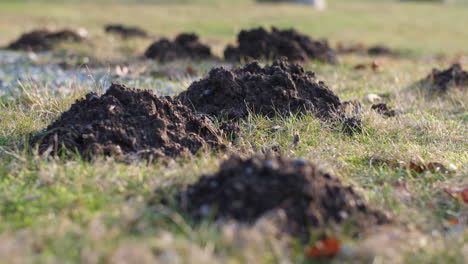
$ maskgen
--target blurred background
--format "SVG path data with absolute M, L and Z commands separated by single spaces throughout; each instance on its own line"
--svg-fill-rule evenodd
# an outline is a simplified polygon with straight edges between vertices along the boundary
M 5 45 L 23 32 L 39 28 L 59 29 L 64 28 L 83 28 L 88 31 L 95 45 L 88 49 L 101 57 L 117 56 L 116 51 L 125 51 L 128 55 L 141 53 L 147 43 L 126 42 L 117 44 L 104 35 L 103 26 L 110 23 L 119 23 L 138 26 L 153 34 L 155 38 L 163 36 L 171 37 L 181 32 L 194 32 L 200 35 L 202 39 L 214 46 L 215 52 L 219 53 L 225 44 L 235 42 L 236 35 L 242 29 L 259 26 L 287 28 L 293 27 L 315 38 L 326 38 L 333 44 L 342 42 L 347 43 L 384 44 L 397 49 L 404 50 L 407 54 L 424 55 L 439 53 L 454 54 L 468 51 L 468 32 L 466 28 L 468 21 L 468 0 L 326 0 L 326 10 L 318 10 L 306 5 L 287 3 L 295 1 L 283 1 L 274 4 L 264 0 L 260 3 L 254 0 L 75 0 L 0 0 L 0 45 Z

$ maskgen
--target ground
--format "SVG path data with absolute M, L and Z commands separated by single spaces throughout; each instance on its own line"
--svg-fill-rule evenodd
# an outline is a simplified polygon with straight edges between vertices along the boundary
M 305 68 L 314 72 L 343 100 L 359 100 L 371 93 L 384 95 L 386 102 L 402 113 L 394 118 L 385 118 L 370 110 L 371 104 L 363 102 L 363 133 L 350 136 L 323 124 L 313 116 L 267 118 L 255 116 L 241 122 L 243 134 L 232 150 L 246 157 L 255 151 L 255 146 L 280 146 L 290 158 L 302 157 L 323 164 L 345 183 L 354 185 L 369 202 L 390 212 L 400 224 L 372 235 L 351 236 L 347 228 L 329 228 L 328 235 L 339 239 L 344 248 L 338 257 L 327 261 L 338 263 L 369 262 L 369 258 L 386 263 L 466 263 L 468 256 L 467 205 L 450 197 L 443 189 L 468 185 L 467 122 L 467 92 L 453 91 L 445 95 L 434 95 L 411 85 L 431 72 L 432 67 L 446 68 L 456 60 L 468 69 L 467 1 L 461 1 L 448 5 L 391 1 L 345 0 L 330 1 L 330 11 L 319 13 L 300 6 L 256 4 L 251 1 L 200 1 L 121 1 L 117 4 L 104 1 L 0 1 L 0 45 L 4 46 L 25 31 L 44 26 L 60 29 L 66 27 L 88 29 L 90 40 L 84 44 L 62 45 L 54 53 L 63 55 L 65 50 L 107 61 L 136 60 L 152 40 L 122 40 L 105 34 L 102 29 L 105 24 L 115 22 L 141 26 L 157 38 L 161 36 L 172 37 L 183 31 L 195 32 L 221 56 L 224 45 L 235 42 L 235 35 L 241 29 L 260 25 L 296 28 L 316 38 L 328 38 L 332 45 L 344 43 L 384 44 L 403 53 L 399 58 L 350 55 L 341 56 L 339 65 L 310 62 L 304 64 Z M 205 75 L 216 62 L 198 62 L 181 61 L 162 65 L 154 62 L 130 63 L 130 71 L 145 73 L 118 77 L 115 67 L 78 71 L 64 71 L 48 64 L 58 56 L 49 54 L 35 55 L 0 51 L 0 263 L 151 263 L 156 261 L 171 263 L 304 263 L 322 261 L 307 258 L 304 252 L 318 237 L 311 237 L 308 243 L 286 236 L 278 236 L 268 219 L 250 228 L 231 223 L 220 224 L 207 219 L 200 224 L 176 209 L 151 202 L 162 197 L 171 197 L 178 189 L 196 181 L 200 175 L 215 172 L 227 154 L 202 152 L 191 158 L 180 159 L 170 165 L 139 162 L 127 164 L 109 158 L 88 162 L 77 159 L 49 159 L 29 152 L 27 148 L 28 136 L 47 126 L 76 100 L 91 90 L 101 93 L 115 80 L 140 88 L 149 88 L 161 95 L 174 95 L 186 89 L 192 81 Z M 439 162 L 455 170 L 449 174 L 427 172 L 417 174 L 399 166 L 389 166 L 375 160 Z M 377 71 L 353 69 L 356 64 L 370 64 L 374 59 L 380 64 Z M 151 72 L 181 72 L 170 79 Z M 297 133 L 301 141 L 293 150 L 289 147 Z M 284 128 L 280 132 L 270 133 L 273 126 Z M 197 76 L 185 74 L 188 65 Z

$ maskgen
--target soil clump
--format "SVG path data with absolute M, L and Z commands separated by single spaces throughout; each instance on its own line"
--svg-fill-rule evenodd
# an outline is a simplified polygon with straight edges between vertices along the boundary
M 20 50 L 38 52 L 48 51 L 52 49 L 54 45 L 63 42 L 80 42 L 84 40 L 82 36 L 76 32 L 71 30 L 64 30 L 53 32 L 46 30 L 36 30 L 22 35 L 21 34 L 20 38 L 13 42 L 8 45 L 7 49 L 16 50 Z
M 215 58 L 212 53 L 210 47 L 200 42 L 197 34 L 184 33 L 177 36 L 173 42 L 165 38 L 155 42 L 149 46 L 145 52 L 145 57 L 158 60 L 162 62 L 172 61 L 178 59 L 191 59 L 195 60 L 208 59 L 213 59 Z
M 282 58 L 262 68 L 258 62 L 249 63 L 243 67 L 230 70 L 221 67 L 212 69 L 204 79 L 192 83 L 190 87 L 178 96 L 182 103 L 199 112 L 218 117 L 227 117 L 233 119 L 246 118 L 250 112 L 270 116 L 308 111 L 313 111 L 320 117 L 328 117 L 341 105 L 340 100 L 323 82 L 317 81 L 314 72 L 306 72 L 299 64 L 289 64 L 286 58 Z
M 224 55 L 225 59 L 233 61 L 239 61 L 243 59 L 277 59 L 281 57 L 286 57 L 292 61 L 297 61 L 316 60 L 333 63 L 337 63 L 336 53 L 329 45 L 326 40 L 314 40 L 307 36 L 293 29 L 285 30 L 280 30 L 272 26 L 271 33 L 262 27 L 250 30 L 242 30 L 238 35 L 238 48 L 230 45 L 225 49 Z
M 234 156 L 223 163 L 219 171 L 212 175 L 205 175 L 178 195 L 177 199 L 181 206 L 196 218 L 211 217 L 218 219 L 232 219 L 247 223 L 253 223 L 267 213 L 283 209 L 287 218 L 287 225 L 284 230 L 295 234 L 306 234 L 310 228 L 325 228 L 335 223 L 340 223 L 351 221 L 358 227 L 367 228 L 373 225 L 389 223 L 391 221 L 387 214 L 370 206 L 354 191 L 352 187 L 343 185 L 337 178 L 305 160 L 291 160 L 278 156 L 274 157 L 255 156 L 247 160 Z
M 384 116 L 389 117 L 393 117 L 397 115 L 397 111 L 389 108 L 388 105 L 384 103 L 379 103 L 381 104 L 375 104 L 371 106 L 371 109 L 374 110 L 378 113 Z
M 213 128 L 210 120 L 203 116 L 197 116 L 189 109 L 176 100 L 169 97 L 158 97 L 148 90 L 131 89 L 119 84 L 113 84 L 101 97 L 94 93 L 87 94 L 85 99 L 78 100 L 54 122 L 43 131 L 32 137 L 31 144 L 37 146 L 40 154 L 61 155 L 67 150 L 79 152 L 86 160 L 98 155 L 122 157 L 120 158 L 135 157 L 153 160 L 171 158 L 193 154 L 203 147 L 222 148 L 219 131 Z

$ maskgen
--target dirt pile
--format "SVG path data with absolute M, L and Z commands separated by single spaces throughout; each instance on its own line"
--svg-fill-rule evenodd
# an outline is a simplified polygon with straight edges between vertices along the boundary
M 38 52 L 47 51 L 51 50 L 55 44 L 62 42 L 80 42 L 84 40 L 82 36 L 76 32 L 71 30 L 65 30 L 53 32 L 46 30 L 38 30 L 23 34 L 19 39 L 11 43 L 7 48 L 13 50 L 21 50 Z
M 105 32 L 115 34 L 125 39 L 130 38 L 134 38 L 139 37 L 143 38 L 148 37 L 148 33 L 144 30 L 140 28 L 136 27 L 132 27 L 119 24 L 113 24 L 105 26 Z
M 340 104 L 340 99 L 322 82 L 317 82 L 314 73 L 305 71 L 300 65 L 287 63 L 287 59 L 283 58 L 275 61 L 270 65 L 262 68 L 258 62 L 249 63 L 243 67 L 230 70 L 219 68 L 212 69 L 207 77 L 191 84 L 189 88 L 177 97 L 186 105 L 193 108 L 197 111 L 214 116 L 223 116 L 235 119 L 248 117 L 249 112 L 270 116 L 280 113 L 281 114 L 297 113 L 306 110 L 314 111 L 320 117 L 329 116 Z
M 424 79 L 419 82 L 421 85 L 429 87 L 434 90 L 441 92 L 448 92 L 450 88 L 454 87 L 460 90 L 466 90 L 468 86 L 468 72 L 463 70 L 460 64 L 453 64 L 449 69 L 443 70 L 433 69 L 431 73 Z
M 229 46 L 225 49 L 224 56 L 227 60 L 239 61 L 243 58 L 263 59 L 261 58 L 276 59 L 282 57 L 286 57 L 290 60 L 294 61 L 317 60 L 333 63 L 337 61 L 335 51 L 330 48 L 326 40 L 316 41 L 301 33 L 293 29 L 287 30 L 280 30 L 274 27 L 270 32 L 261 27 L 253 30 L 242 30 L 238 36 L 238 47 Z
M 198 36 L 195 34 L 184 33 L 177 36 L 173 42 L 165 38 L 151 44 L 148 48 L 145 53 L 145 57 L 153 59 L 157 59 L 160 61 L 165 62 L 177 59 L 213 59 L 214 57 L 211 52 L 210 47 L 201 43 Z
M 202 176 L 199 181 L 191 185 L 177 197 L 182 207 L 197 218 L 213 216 L 217 219 L 233 219 L 243 222 L 251 223 L 267 213 L 276 210 L 284 210 L 287 216 L 287 231 L 294 233 L 304 233 L 310 228 L 320 228 L 327 227 L 334 223 L 341 223 L 349 220 L 361 227 L 367 227 L 374 224 L 382 224 L 390 221 L 386 214 L 369 206 L 351 187 L 345 186 L 336 178 L 304 160 L 290 160 L 280 157 L 266 158 L 258 156 L 248 159 L 243 159 L 234 156 L 222 164 L 221 169 L 213 175 Z
M 176 100 L 169 97 L 157 97 L 151 91 L 131 89 L 119 84 L 113 84 L 104 95 L 100 96 L 94 93 L 87 94 L 85 99 L 79 100 L 74 104 L 44 131 L 32 137 L 31 142 L 33 146 L 38 146 L 39 153 L 49 153 L 53 155 L 61 155 L 66 149 L 78 151 L 82 156 L 88 159 L 96 155 L 110 155 L 125 158 L 130 156 L 151 159 L 170 158 L 197 152 L 200 148 L 207 146 L 215 148 L 221 147 L 219 132 L 212 127 L 208 118 L 195 116 L 192 111 Z

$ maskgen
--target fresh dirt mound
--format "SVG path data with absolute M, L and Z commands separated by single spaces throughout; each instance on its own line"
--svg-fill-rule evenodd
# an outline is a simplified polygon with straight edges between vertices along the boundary
M 431 73 L 424 79 L 420 81 L 420 84 L 424 86 L 429 87 L 437 91 L 442 92 L 448 92 L 450 88 L 454 87 L 460 90 L 466 90 L 468 86 L 468 72 L 463 70 L 460 64 L 453 64 L 449 69 L 443 70 L 433 69 Z
M 219 68 L 212 69 L 207 77 L 199 81 L 194 82 L 189 88 L 177 97 L 186 105 L 193 108 L 197 111 L 214 116 L 226 116 L 234 119 L 247 117 L 250 110 L 255 113 L 272 116 L 278 113 L 283 114 L 295 113 L 307 110 L 315 111 L 320 117 L 329 116 L 340 104 L 340 99 L 322 82 L 317 82 L 314 73 L 305 71 L 300 65 L 287 63 L 287 59 L 283 58 L 273 62 L 272 66 L 261 67 L 258 62 L 249 63 L 243 67 L 230 70 Z
M 144 55 L 148 58 L 157 59 L 163 62 L 179 59 L 213 59 L 214 57 L 211 52 L 210 47 L 201 43 L 198 36 L 195 34 L 184 33 L 177 36 L 173 42 L 167 39 L 162 39 L 150 45 L 146 51 Z
M 112 25 L 107 25 L 105 28 L 105 32 L 119 35 L 123 38 L 132 38 L 139 37 L 143 38 L 148 37 L 148 33 L 144 30 L 140 28 L 136 27 L 131 27 L 119 24 L 110 24 Z
M 69 30 L 64 30 L 55 32 L 51 32 L 46 30 L 37 30 L 27 33 L 23 34 L 19 39 L 11 43 L 7 48 L 13 50 L 21 50 L 38 52 L 51 50 L 55 44 L 62 42 L 80 42 L 85 39 L 77 33 L 73 31 Z
M 202 176 L 199 181 L 188 187 L 185 191 L 178 195 L 177 199 L 182 207 L 197 218 L 213 216 L 217 219 L 233 219 L 244 222 L 251 223 L 267 213 L 276 210 L 281 209 L 285 211 L 288 223 L 287 230 L 293 233 L 304 233 L 310 228 L 322 228 L 327 227 L 334 223 L 341 223 L 348 220 L 354 221 L 358 226 L 365 227 L 375 224 L 382 224 L 390 221 L 386 214 L 369 206 L 351 187 L 345 186 L 336 178 L 304 160 L 290 160 L 279 157 L 267 158 L 256 156 L 249 159 L 244 159 L 234 156 L 222 164 L 221 169 L 213 175 Z
M 336 62 L 336 55 L 325 40 L 317 41 L 313 40 L 307 36 L 293 29 L 287 30 L 280 30 L 273 27 L 271 33 L 261 27 L 253 30 L 242 30 L 238 36 L 238 47 L 228 46 L 225 50 L 224 55 L 227 60 L 239 61 L 243 58 L 251 58 L 255 59 L 268 58 L 276 59 L 284 56 L 293 61 L 318 60 L 328 62 Z
M 209 146 L 214 148 L 221 147 L 219 132 L 212 127 L 210 121 L 205 117 L 197 117 L 186 107 L 176 100 L 169 97 L 157 97 L 150 91 L 131 89 L 119 84 L 113 84 L 104 95 L 99 96 L 94 93 L 87 94 L 85 99 L 79 100 L 74 104 L 43 132 L 36 135 L 31 139 L 31 144 L 38 147 L 40 153 L 50 153 L 57 156 L 65 149 L 78 151 L 84 158 L 91 158 L 96 155 L 111 155 L 119 157 L 135 156 L 151 159 L 169 158 L 194 153 L 204 146 Z

